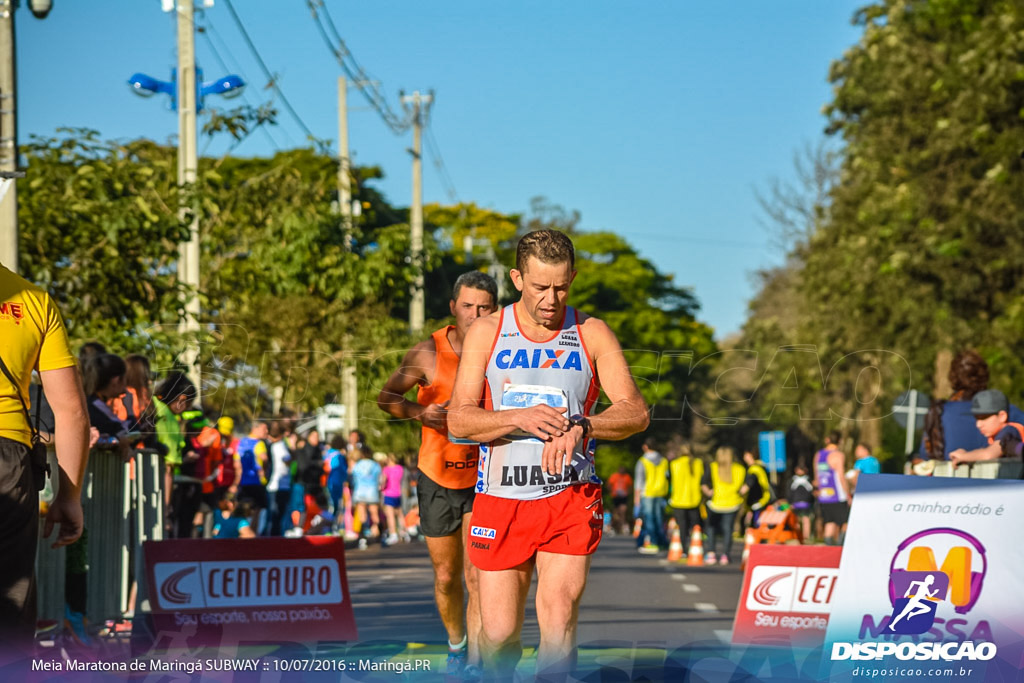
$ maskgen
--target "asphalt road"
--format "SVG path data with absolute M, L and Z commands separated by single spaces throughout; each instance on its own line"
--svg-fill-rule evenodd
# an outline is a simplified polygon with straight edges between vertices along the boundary
M 667 650 L 697 642 L 727 642 L 743 578 L 737 563 L 726 567 L 693 567 L 667 562 L 664 555 L 638 555 L 633 538 L 606 535 L 595 555 L 580 612 L 578 639 L 582 648 L 630 648 Z M 445 643 L 445 633 L 433 603 L 432 572 L 426 547 L 422 542 L 384 548 L 373 546 L 366 550 L 348 549 L 346 556 L 349 584 L 360 642 L 381 641 L 433 644 Z M 527 606 L 523 635 L 524 647 L 535 647 L 539 638 L 532 591 Z

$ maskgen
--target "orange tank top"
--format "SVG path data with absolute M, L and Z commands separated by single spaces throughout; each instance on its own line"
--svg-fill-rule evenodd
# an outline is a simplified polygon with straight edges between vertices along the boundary
M 449 441 L 447 430 L 437 430 L 424 426 L 421 429 L 421 444 L 418 463 L 419 470 L 434 482 L 446 488 L 459 489 L 471 488 L 475 485 L 477 474 L 478 447 L 454 444 Z M 432 337 L 435 347 L 435 363 L 433 379 L 430 384 L 419 386 L 416 401 L 421 405 L 444 403 L 452 396 L 459 358 L 448 340 L 448 333 L 455 326 L 448 326 L 433 332 Z

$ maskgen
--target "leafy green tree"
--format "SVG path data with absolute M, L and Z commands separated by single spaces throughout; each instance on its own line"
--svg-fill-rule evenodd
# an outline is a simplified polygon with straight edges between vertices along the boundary
M 175 324 L 179 316 L 181 288 L 170 272 L 174 271 L 178 244 L 187 238 L 188 226 L 179 219 L 174 151 L 145 139 L 122 143 L 101 140 L 96 130 L 60 129 L 55 137 L 33 137 L 21 150 L 27 164 L 27 177 L 19 181 L 20 267 L 29 279 L 48 289 L 57 301 L 75 341 L 97 339 L 127 351 L 168 352 L 173 343 L 169 335 L 139 336 L 140 327 L 157 323 Z
M 1024 328 L 1024 246 L 1018 236 L 1024 231 L 1024 176 L 1020 155 L 1024 145 L 1024 67 L 1024 9 L 1018 2 L 978 0 L 915 1 L 891 0 L 870 5 L 857 13 L 864 37 L 831 67 L 836 97 L 826 109 L 832 131 L 845 142 L 841 182 L 832 194 L 830 221 L 809 240 L 804 274 L 811 311 L 826 342 L 837 348 L 884 348 L 897 351 L 913 367 L 915 382 L 929 384 L 932 361 L 940 350 L 976 346 L 999 366 L 993 376 L 998 387 L 1020 391 L 1019 331 Z

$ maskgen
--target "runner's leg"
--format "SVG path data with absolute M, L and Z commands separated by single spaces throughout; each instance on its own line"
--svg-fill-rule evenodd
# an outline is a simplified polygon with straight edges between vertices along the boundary
M 479 665 L 481 661 L 480 650 L 480 642 L 482 634 L 480 603 L 479 571 L 464 553 L 462 561 L 468 597 L 465 620 L 465 624 L 468 635 L 468 663 L 472 665 Z M 463 514 L 462 533 L 462 550 L 466 548 L 472 513 Z
M 459 643 L 466 635 L 466 625 L 463 611 L 464 597 L 462 578 L 462 568 L 464 561 L 463 537 L 458 531 L 447 536 L 425 538 L 435 575 L 434 588 L 435 599 L 440 616 L 448 634 L 449 643 Z
M 487 598 L 480 600 L 481 634 L 480 650 L 485 667 L 490 676 L 510 678 L 522 655 L 521 631 L 524 619 L 525 603 L 533 573 L 534 561 L 530 560 L 512 569 L 499 571 L 478 571 L 480 595 Z
M 591 555 L 563 555 L 540 551 L 537 555 L 538 586 L 536 596 L 536 607 L 540 636 L 540 642 L 537 654 L 537 674 L 547 673 L 569 673 L 576 665 L 576 638 L 579 604 L 585 588 L 591 560 Z

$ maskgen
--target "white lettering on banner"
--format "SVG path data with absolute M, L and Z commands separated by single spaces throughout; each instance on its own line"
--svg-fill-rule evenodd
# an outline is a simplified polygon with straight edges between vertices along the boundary
M 157 563 L 154 567 L 157 600 L 162 609 L 179 610 L 252 606 L 321 604 L 338 604 L 343 601 L 339 567 L 336 560 L 327 558 L 287 560 L 255 560 Z
M 970 640 L 962 643 L 950 642 L 943 643 L 845 642 L 832 643 L 831 660 L 879 660 L 887 656 L 893 656 L 902 661 L 910 660 L 925 661 L 930 660 L 957 661 L 961 660 L 976 661 L 989 661 L 997 655 L 997 646 L 992 643 L 975 643 Z
M 838 574 L 837 568 L 758 565 L 752 569 L 749 592 L 746 597 L 746 608 L 752 611 L 767 612 L 828 613 Z

